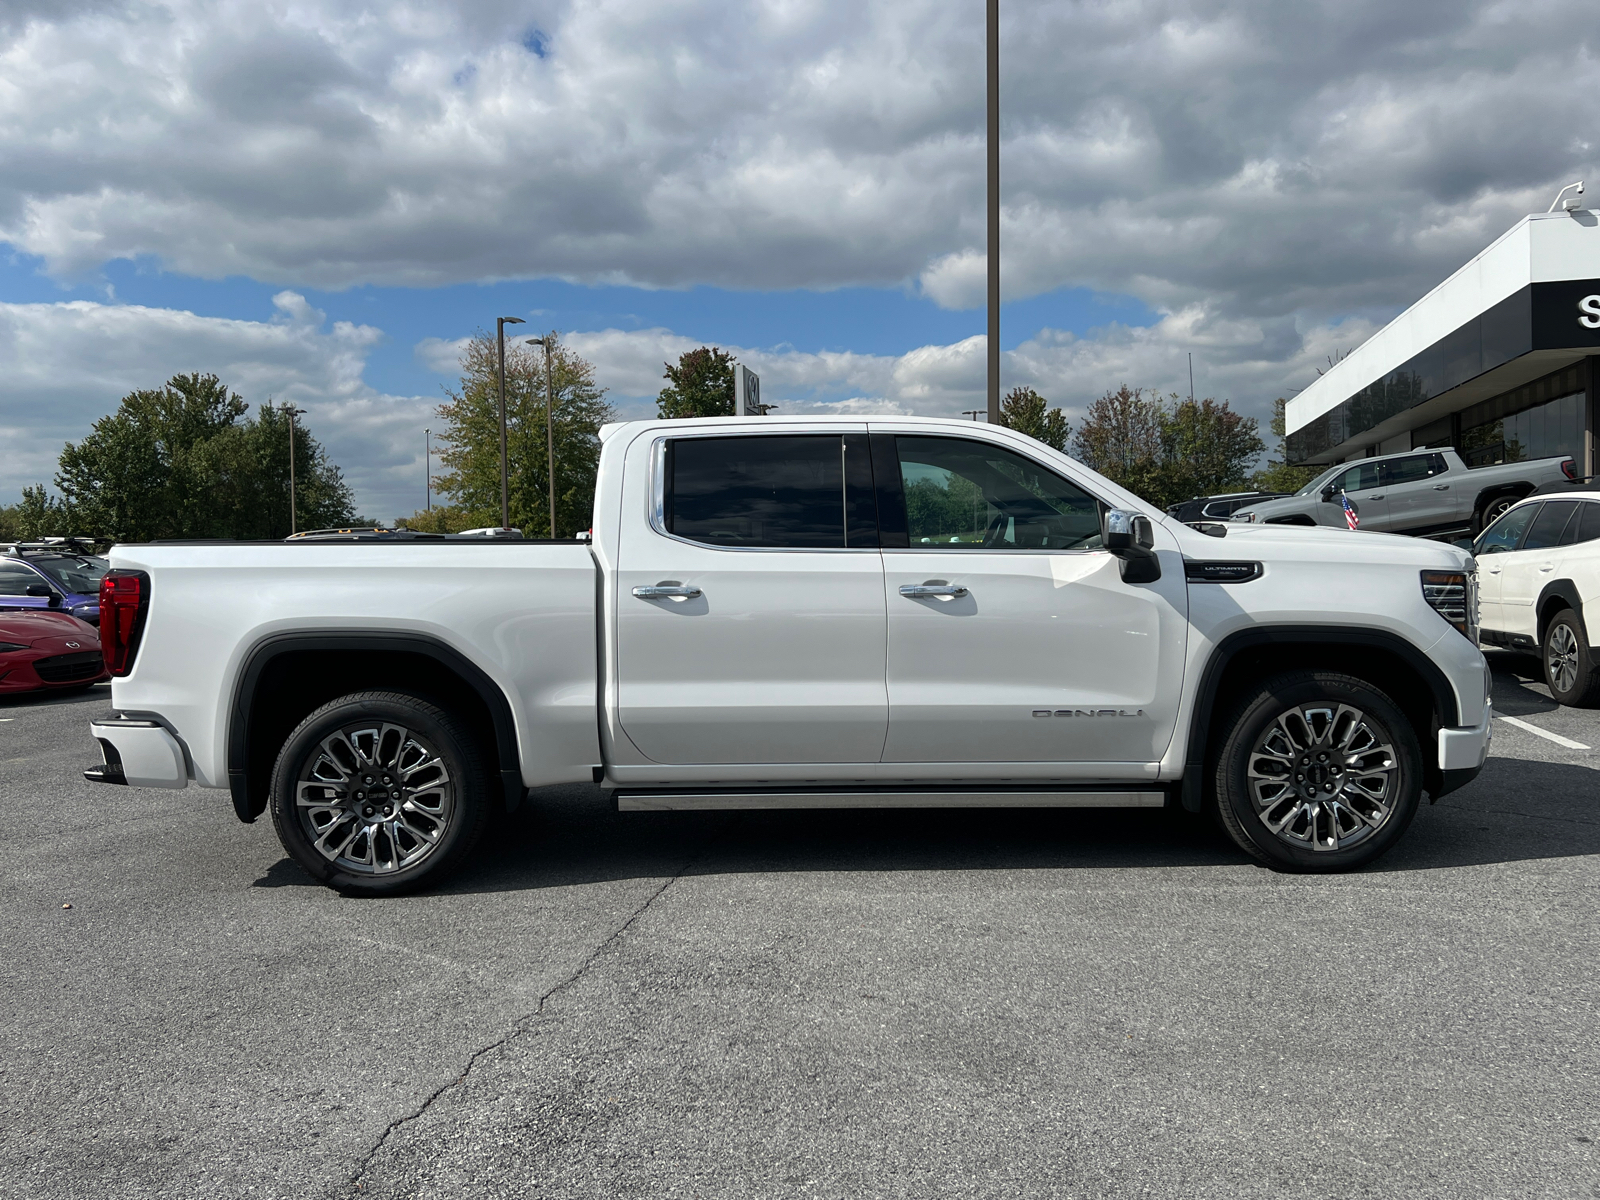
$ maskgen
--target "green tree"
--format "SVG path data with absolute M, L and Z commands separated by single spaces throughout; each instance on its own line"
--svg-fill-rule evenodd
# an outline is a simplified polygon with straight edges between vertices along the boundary
M 449 503 L 406 519 L 409 528 L 446 532 L 501 523 L 497 340 L 481 332 L 469 342 L 462 355 L 460 385 L 437 410 L 445 426 L 440 461 L 444 471 L 435 477 L 435 487 Z M 598 429 L 616 415 L 595 382 L 592 365 L 557 341 L 552 356 L 554 446 L 556 462 L 556 533 L 566 538 L 590 528 L 599 451 Z M 508 492 L 510 523 L 530 536 L 543 536 L 549 528 L 544 354 L 519 342 L 506 348 L 506 383 Z
M 664 377 L 670 382 L 658 395 L 658 416 L 662 419 L 721 416 L 733 416 L 735 403 L 734 356 L 715 347 L 702 346 L 681 355 L 677 367 L 666 363 Z
M 1059 451 L 1066 452 L 1070 426 L 1061 409 L 1049 409 L 1047 400 L 1031 388 L 1017 387 L 1007 394 L 1002 401 L 1000 419 L 1002 425 L 1031 437 Z
M 1227 400 L 1184 401 L 1174 394 L 1164 398 L 1154 391 L 1123 386 L 1093 402 L 1073 441 L 1076 458 L 1154 505 L 1164 507 L 1196 495 L 1210 494 L 1243 486 L 1246 470 L 1264 448 L 1256 421 L 1233 412 Z
M 1253 474 L 1250 479 L 1251 486 L 1263 491 L 1296 492 L 1325 468 L 1292 466 L 1287 463 L 1286 426 L 1286 398 L 1279 397 L 1275 402 L 1270 428 L 1277 439 L 1276 458 L 1269 458 L 1266 466 Z
M 44 485 L 24 486 L 21 501 L 14 505 L 0 507 L 0 541 L 33 540 L 51 536 L 70 536 L 74 532 L 70 527 L 72 520 L 64 505 L 49 495 Z
M 283 410 L 264 404 L 254 419 L 245 419 L 249 406 L 214 375 L 196 373 L 172 377 L 162 388 L 134 391 L 123 398 L 117 411 L 95 422 L 89 437 L 63 448 L 55 480 L 76 532 L 102 539 L 128 541 L 186 537 L 281 538 L 290 533 L 288 487 L 288 417 Z M 347 523 L 354 517 L 350 491 L 308 429 L 301 423 L 296 428 L 296 470 L 300 528 Z

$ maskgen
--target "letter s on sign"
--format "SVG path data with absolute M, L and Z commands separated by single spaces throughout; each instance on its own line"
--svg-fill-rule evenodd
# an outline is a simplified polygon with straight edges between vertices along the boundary
M 1577 304 L 1581 314 L 1579 318 L 1580 324 L 1587 328 L 1594 329 L 1600 328 L 1600 294 L 1583 297 Z

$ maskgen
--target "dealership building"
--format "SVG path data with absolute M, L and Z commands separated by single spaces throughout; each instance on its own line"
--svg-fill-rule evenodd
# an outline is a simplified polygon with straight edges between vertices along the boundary
M 1287 403 L 1288 459 L 1299 464 L 1325 464 L 1419 448 L 1453 447 L 1473 466 L 1570 453 L 1586 476 L 1594 473 L 1595 404 L 1600 385 L 1600 222 L 1594 212 L 1580 208 L 1528 216 Z

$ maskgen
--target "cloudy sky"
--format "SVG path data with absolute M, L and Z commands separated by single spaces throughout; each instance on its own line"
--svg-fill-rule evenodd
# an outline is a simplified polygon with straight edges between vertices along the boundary
M 622 415 L 651 415 L 663 360 L 705 341 L 736 350 L 785 412 L 846 409 L 949 415 L 983 404 L 983 6 L 980 1 L 686 0 L 163 3 L 158 0 L 0 0 L 0 503 L 53 476 L 55 455 L 128 391 L 191 369 L 218 373 L 250 401 L 295 400 L 376 518 L 408 513 L 422 502 L 422 430 L 454 370 L 453 345 L 502 314 L 561 331 L 589 359 Z M 1197 389 L 1259 416 L 1500 234 L 1597 164 L 1591 97 L 1600 93 L 1593 0 L 1216 2 L 1002 0 L 1004 385 L 1029 384 L 1071 412 L 1120 382 L 1186 392 L 1190 353 Z

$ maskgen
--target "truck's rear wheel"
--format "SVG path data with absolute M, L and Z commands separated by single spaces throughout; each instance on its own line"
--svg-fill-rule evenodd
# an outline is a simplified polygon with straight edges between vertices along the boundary
M 1311 872 L 1340 872 L 1368 863 L 1389 849 L 1402 835 L 1417 811 L 1422 782 L 1421 756 L 1415 732 L 1395 704 L 1368 683 L 1342 674 L 1310 671 L 1280 674 L 1263 682 L 1243 699 L 1223 727 L 1229 731 L 1216 768 L 1217 815 L 1234 842 L 1255 858 L 1275 868 Z
M 276 832 L 286 851 L 315 878 L 344 892 L 369 895 L 392 894 L 437 882 L 461 864 L 481 835 L 488 813 L 488 775 L 476 743 L 444 710 L 419 697 L 399 692 L 362 692 L 336 699 L 310 714 L 291 734 L 277 758 L 271 783 L 271 807 Z
M 1522 498 L 1516 495 L 1498 495 L 1483 501 L 1475 513 L 1471 532 L 1474 537 L 1485 529 Z

